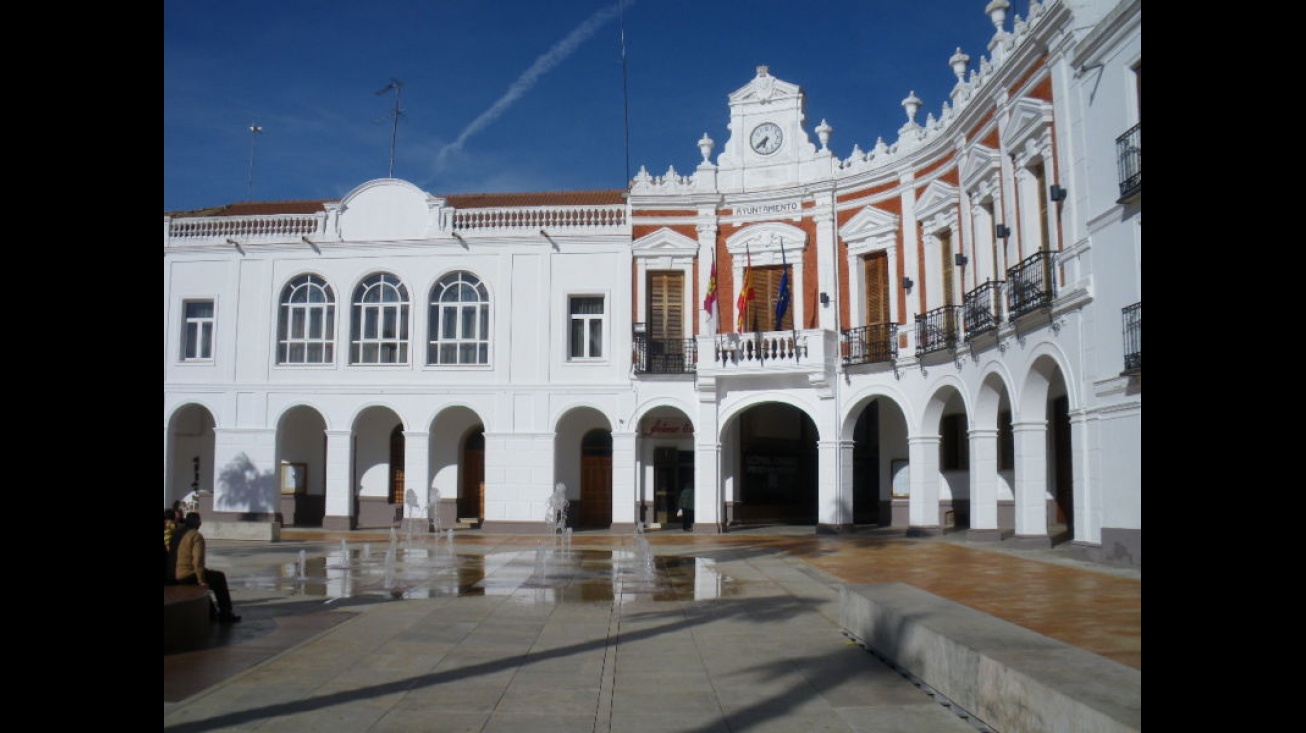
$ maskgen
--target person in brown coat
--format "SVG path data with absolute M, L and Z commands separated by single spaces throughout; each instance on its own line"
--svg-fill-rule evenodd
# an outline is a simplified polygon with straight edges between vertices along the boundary
M 233 613 L 232 603 L 225 573 L 206 567 L 206 542 L 199 530 L 202 523 L 201 516 L 196 512 L 188 512 L 183 521 L 187 529 L 177 542 L 175 571 L 178 584 L 207 586 L 216 596 L 219 612 L 218 621 L 222 623 L 232 623 L 239 622 L 241 617 Z

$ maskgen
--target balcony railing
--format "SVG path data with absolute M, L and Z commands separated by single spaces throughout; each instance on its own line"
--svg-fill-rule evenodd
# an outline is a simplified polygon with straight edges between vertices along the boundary
M 964 321 L 965 337 L 967 341 L 996 329 L 1001 320 L 1001 300 L 1000 296 L 1002 281 L 989 281 L 967 293 L 964 297 Z
M 843 364 L 848 366 L 861 364 L 896 361 L 898 354 L 897 331 L 899 326 L 895 323 L 881 323 L 845 330 L 842 335 L 841 344 L 841 353 Z
M 617 205 L 480 208 L 453 210 L 452 227 L 455 231 L 470 234 L 476 233 L 535 232 L 543 229 L 551 233 L 600 233 L 606 231 L 620 231 L 626 224 L 626 206 Z
M 696 371 L 697 359 L 697 345 L 694 339 L 677 339 L 671 340 L 649 339 L 645 337 L 635 337 L 634 343 L 635 355 L 635 372 L 645 374 L 691 374 Z
M 1122 309 L 1123 330 L 1124 338 L 1124 357 L 1125 373 L 1132 373 L 1141 372 L 1141 301 Z
M 759 365 L 769 361 L 794 363 L 806 358 L 808 352 L 806 336 L 800 332 L 788 331 L 776 331 L 739 334 L 724 334 L 717 337 L 716 344 L 716 360 L 722 364 Z
M 1141 121 L 1116 139 L 1116 148 L 1118 164 L 1120 197 L 1122 201 L 1128 199 L 1141 192 Z
M 1042 250 L 1028 257 L 1018 265 L 1007 270 L 1006 295 L 1008 318 L 1013 322 L 1022 316 L 1037 310 L 1050 307 L 1055 296 L 1055 282 L 1053 276 L 1053 252 Z
M 960 329 L 963 318 L 963 306 L 946 305 L 916 316 L 916 353 L 918 357 L 928 353 L 944 349 L 955 349 L 960 339 Z

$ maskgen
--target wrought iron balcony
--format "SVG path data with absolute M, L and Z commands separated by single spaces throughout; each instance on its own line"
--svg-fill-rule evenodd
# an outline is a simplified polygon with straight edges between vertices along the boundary
M 1119 174 L 1120 201 L 1123 202 L 1141 193 L 1141 121 L 1116 139 L 1116 146 Z
M 650 374 L 691 374 L 696 371 L 697 361 L 697 345 L 694 339 L 659 340 L 636 336 L 634 340 L 635 360 L 634 368 L 637 373 Z
M 1141 373 L 1141 301 L 1122 309 L 1124 344 L 1124 356 L 1125 374 Z
M 916 316 L 916 353 L 918 357 L 931 352 L 943 349 L 955 349 L 960 340 L 963 317 L 963 306 L 946 305 Z
M 1007 270 L 1006 293 L 1007 311 L 1012 322 L 1029 313 L 1050 307 L 1055 296 L 1055 281 L 1053 275 L 1053 252 L 1042 250 L 1028 257 L 1018 265 Z
M 897 332 L 898 328 L 896 323 L 881 323 L 844 330 L 842 334 L 841 343 L 841 352 L 843 364 L 848 366 L 861 364 L 896 361 L 898 354 Z
M 967 341 L 996 329 L 1001 320 L 1001 300 L 999 296 L 1003 281 L 989 281 L 967 293 L 964 297 L 964 322 L 965 336 Z

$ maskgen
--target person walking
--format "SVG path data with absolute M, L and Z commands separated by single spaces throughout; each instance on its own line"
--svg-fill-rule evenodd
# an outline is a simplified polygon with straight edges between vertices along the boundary
M 218 607 L 218 621 L 226 624 L 239 622 L 241 617 L 233 613 L 233 607 L 225 573 L 206 567 L 206 542 L 199 530 L 202 523 L 200 515 L 196 512 L 190 512 L 185 515 L 184 523 L 186 530 L 177 543 L 175 571 L 178 584 L 206 586 L 216 596 Z
M 682 529 L 687 532 L 692 531 L 694 520 L 694 489 L 692 485 L 688 485 L 680 492 L 678 504 L 679 509 L 677 513 L 682 519 Z

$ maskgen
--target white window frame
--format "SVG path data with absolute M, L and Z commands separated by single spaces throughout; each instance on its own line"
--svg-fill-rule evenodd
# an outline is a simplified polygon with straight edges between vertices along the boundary
M 183 299 L 181 308 L 182 318 L 180 353 L 180 361 L 184 363 L 212 363 L 213 357 L 216 326 L 216 301 L 210 298 Z M 191 316 L 188 311 L 191 305 L 208 304 L 210 312 L 208 316 Z
M 608 297 L 601 293 L 570 293 L 566 298 L 567 309 L 566 338 L 567 360 L 571 362 L 599 362 L 608 359 L 604 347 L 608 331 Z M 579 314 L 573 312 L 574 304 L 581 299 L 599 300 L 603 308 L 601 312 L 596 314 Z M 583 323 L 584 332 L 589 338 L 585 339 L 583 353 L 577 356 L 574 339 L 574 327 L 579 322 Z M 592 338 L 597 332 L 598 339 L 598 354 L 592 353 L 590 349 Z
M 313 366 L 330 365 L 335 362 L 336 326 L 336 300 L 333 288 L 323 277 L 310 273 L 305 273 L 289 280 L 283 288 L 278 310 L 276 355 L 278 366 Z M 291 296 L 311 288 L 320 290 L 326 299 L 320 302 L 308 301 L 291 302 Z M 314 311 L 318 312 L 322 333 L 316 337 L 308 333 Z M 302 336 L 294 336 L 291 332 L 296 314 L 302 321 L 304 332 Z M 304 358 L 299 360 L 289 359 L 290 349 L 296 346 L 303 348 Z M 312 346 L 321 346 L 321 359 L 309 360 L 307 356 Z
M 349 364 L 355 366 L 388 366 L 408 364 L 409 352 L 410 324 L 408 289 L 397 275 L 389 272 L 380 272 L 369 275 L 355 287 L 351 305 L 351 330 Z M 379 335 L 371 337 L 365 335 L 365 329 L 374 317 L 378 331 L 382 328 L 387 312 L 394 311 L 394 326 L 397 332 L 392 336 Z M 362 297 L 373 288 L 388 287 L 396 290 L 401 298 L 397 301 L 366 302 Z M 377 360 L 363 360 L 364 349 L 376 346 Z M 386 347 L 393 347 L 395 352 L 394 359 L 380 360 Z
M 441 276 L 431 288 L 428 299 L 427 347 L 426 362 L 428 366 L 451 367 L 488 366 L 490 362 L 491 300 L 488 289 L 482 280 L 473 273 L 466 270 L 456 270 Z M 452 287 L 460 287 L 464 285 L 473 288 L 480 296 L 480 300 L 444 302 L 439 298 Z M 440 333 L 445 311 L 454 311 L 454 334 L 450 336 Z M 461 358 L 462 349 L 468 346 L 474 346 L 477 353 L 475 360 L 465 361 Z M 440 349 L 453 346 L 455 357 L 452 361 L 440 360 Z M 474 323 L 469 335 L 464 319 L 470 310 Z

